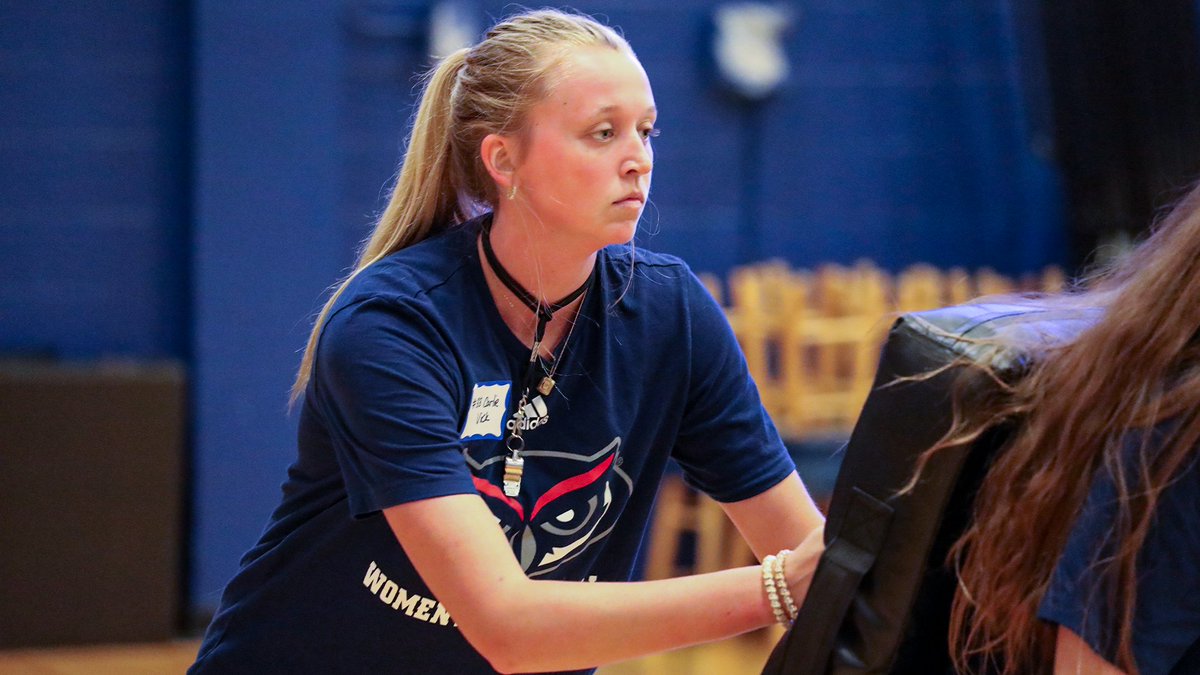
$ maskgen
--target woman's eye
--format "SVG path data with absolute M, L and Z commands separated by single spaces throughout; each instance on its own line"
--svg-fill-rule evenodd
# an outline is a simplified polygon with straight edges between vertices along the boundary
M 642 136 L 644 139 L 657 138 L 661 132 L 659 128 L 653 127 L 641 129 Z
M 604 128 L 596 131 L 592 134 L 595 139 L 603 141 L 610 140 L 614 135 L 614 130 L 610 128 Z

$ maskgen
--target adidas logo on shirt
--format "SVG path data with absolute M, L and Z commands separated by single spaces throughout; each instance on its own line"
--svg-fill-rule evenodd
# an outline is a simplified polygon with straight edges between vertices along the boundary
M 524 415 L 520 420 L 519 427 L 520 431 L 527 431 L 535 429 L 548 423 L 549 420 L 548 409 L 541 395 L 535 397 L 522 408 Z M 512 430 L 518 428 L 518 423 L 515 416 L 508 419 L 506 423 L 507 429 Z

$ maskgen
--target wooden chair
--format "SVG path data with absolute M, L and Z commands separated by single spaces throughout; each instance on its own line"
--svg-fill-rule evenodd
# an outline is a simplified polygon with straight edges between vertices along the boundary
M 884 325 L 882 321 L 887 312 L 888 281 L 884 273 L 869 263 L 861 262 L 853 268 L 828 265 L 819 269 L 808 286 L 797 295 L 807 301 L 782 327 L 780 358 L 785 401 L 782 411 L 786 431 L 794 437 L 818 435 L 848 431 L 868 390 Z
M 646 579 L 664 579 L 690 573 L 702 573 L 755 563 L 755 557 L 717 502 L 687 486 L 679 473 L 668 474 L 660 486 L 650 530 L 651 538 L 646 560 L 645 575 Z M 685 542 L 692 541 L 691 564 L 686 564 Z

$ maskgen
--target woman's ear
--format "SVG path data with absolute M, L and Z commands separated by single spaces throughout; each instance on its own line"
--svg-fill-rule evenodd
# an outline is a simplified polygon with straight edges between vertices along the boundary
M 513 138 L 495 134 L 487 134 L 481 144 L 481 159 L 490 176 L 500 189 L 501 193 L 508 192 L 514 183 L 515 161 L 515 142 Z

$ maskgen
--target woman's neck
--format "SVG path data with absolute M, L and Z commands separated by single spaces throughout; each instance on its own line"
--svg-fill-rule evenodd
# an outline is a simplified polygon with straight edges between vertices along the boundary
M 586 282 L 592 273 L 597 253 L 593 251 L 580 251 L 567 242 L 559 241 L 545 228 L 508 220 L 498 213 L 493 216 L 488 236 L 496 259 L 513 281 L 544 305 L 555 303 L 568 296 Z M 532 345 L 536 316 L 501 280 L 484 255 L 481 240 L 478 244 L 486 281 L 502 318 L 516 336 L 528 345 Z M 547 326 L 542 345 L 543 356 L 550 357 L 572 321 L 582 301 L 581 297 L 555 313 Z
M 581 250 L 578 244 L 556 235 L 551 226 L 533 225 L 505 217 L 504 212 L 496 212 L 490 227 L 490 242 L 496 257 L 507 273 L 524 289 L 544 304 L 554 303 L 573 292 L 588 279 L 592 272 L 596 257 L 595 250 Z

